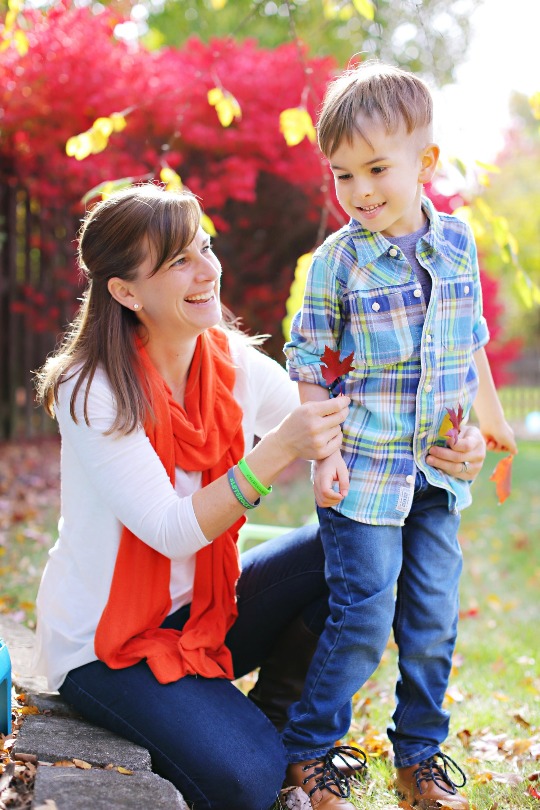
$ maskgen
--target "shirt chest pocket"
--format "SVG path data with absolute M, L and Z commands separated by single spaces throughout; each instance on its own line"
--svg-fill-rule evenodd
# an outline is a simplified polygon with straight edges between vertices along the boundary
M 462 277 L 458 280 L 445 280 L 441 282 L 437 315 L 441 330 L 441 341 L 445 348 L 455 351 L 471 348 L 473 339 L 474 315 L 474 306 L 473 283 L 471 277 Z
M 368 366 L 378 366 L 393 365 L 409 360 L 415 347 L 411 328 L 418 317 L 422 320 L 421 308 L 418 299 L 414 299 L 414 305 L 406 305 L 407 296 L 403 291 L 394 293 L 382 293 L 378 291 L 370 291 L 369 293 L 349 292 L 344 302 L 348 310 L 347 314 L 355 347 L 355 361 L 362 361 Z

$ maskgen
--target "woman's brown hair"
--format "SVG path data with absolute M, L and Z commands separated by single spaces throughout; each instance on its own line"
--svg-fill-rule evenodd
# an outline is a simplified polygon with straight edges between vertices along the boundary
M 135 346 L 136 329 L 139 324 L 135 313 L 118 303 L 109 293 L 108 282 L 113 276 L 128 281 L 135 279 L 138 268 L 149 254 L 154 258 L 152 275 L 167 261 L 179 254 L 193 241 L 200 223 L 201 209 L 196 198 L 188 192 L 169 192 L 151 183 L 125 189 L 96 204 L 84 219 L 79 233 L 78 263 L 88 281 L 79 311 L 59 347 L 36 374 L 37 397 L 52 417 L 59 386 L 72 372 L 79 374 L 71 396 L 70 413 L 75 422 L 75 401 L 85 380 L 84 417 L 88 425 L 87 401 L 90 386 L 99 365 L 106 372 L 116 401 L 117 415 L 110 431 L 131 432 L 152 411 L 137 371 L 138 364 Z

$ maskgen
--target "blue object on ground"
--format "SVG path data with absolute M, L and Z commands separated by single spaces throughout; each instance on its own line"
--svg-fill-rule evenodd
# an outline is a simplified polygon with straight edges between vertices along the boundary
M 0 733 L 7 735 L 11 734 L 12 727 L 11 722 L 11 662 L 7 646 L 4 641 L 0 638 Z

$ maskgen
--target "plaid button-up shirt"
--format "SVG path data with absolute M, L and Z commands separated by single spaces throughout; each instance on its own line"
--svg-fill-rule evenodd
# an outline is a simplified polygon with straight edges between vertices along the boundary
M 350 494 L 334 509 L 362 523 L 402 526 L 412 504 L 416 469 L 421 469 L 430 483 L 449 491 L 449 509 L 462 509 L 471 503 L 469 484 L 426 465 L 427 449 L 435 442 L 447 407 L 456 409 L 460 403 L 467 418 L 479 385 L 473 353 L 488 342 L 489 334 L 483 314 L 476 248 L 470 228 L 456 217 L 438 213 L 428 199 L 423 199 L 422 206 L 431 223 L 428 231 L 417 243 L 416 256 L 432 278 L 432 294 L 427 308 L 420 284 L 402 251 L 379 233 L 371 233 L 354 220 L 329 237 L 315 253 L 308 275 L 302 308 L 293 321 L 290 341 L 284 347 L 291 379 L 326 386 L 319 363 L 326 346 L 339 351 L 342 358 L 354 351 L 354 370 L 331 387 L 334 396 L 341 392 L 351 397 L 350 413 L 343 427 L 342 452 L 350 474 Z

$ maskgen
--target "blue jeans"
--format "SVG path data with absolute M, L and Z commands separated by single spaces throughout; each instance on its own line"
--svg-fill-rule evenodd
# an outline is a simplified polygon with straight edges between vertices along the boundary
M 278 733 L 265 715 L 228 680 L 188 676 L 170 684 L 159 684 L 144 661 L 122 670 L 112 670 L 99 660 L 70 671 L 60 689 L 61 695 L 89 721 L 108 729 L 148 749 L 156 772 L 173 782 L 195 810 L 269 810 L 282 786 L 287 763 L 286 753 Z M 226 640 L 233 656 L 235 677 L 239 677 L 259 666 L 269 653 L 283 630 L 300 614 L 313 633 L 321 634 L 328 612 L 328 592 L 324 577 L 324 557 L 317 526 L 308 526 L 256 547 L 242 555 L 242 573 L 237 586 L 239 615 Z M 182 628 L 189 614 L 189 605 L 167 618 L 163 626 Z
M 458 587 L 462 564 L 462 557 L 457 537 L 460 516 L 449 511 L 446 491 L 430 486 L 422 474 L 418 472 L 412 509 L 403 527 L 366 525 L 354 521 L 330 509 L 319 509 L 322 541 L 326 557 L 326 575 L 330 590 L 330 614 L 307 675 L 302 696 L 289 710 L 289 722 L 282 735 L 290 763 L 320 756 L 348 732 L 352 714 L 352 698 L 377 668 L 392 630 L 399 650 L 399 676 L 393 726 L 387 730 L 394 747 L 396 767 L 408 766 L 436 753 L 447 735 L 449 718 L 442 706 L 451 668 L 458 618 Z

